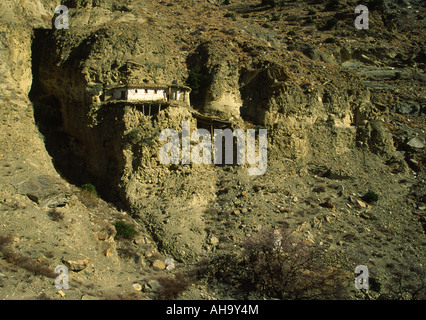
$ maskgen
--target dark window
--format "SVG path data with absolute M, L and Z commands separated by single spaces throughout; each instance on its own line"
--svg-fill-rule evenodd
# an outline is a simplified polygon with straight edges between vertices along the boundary
M 146 90 L 143 92 L 148 93 L 148 89 L 144 89 Z
M 157 94 L 157 90 L 154 90 L 154 94 Z

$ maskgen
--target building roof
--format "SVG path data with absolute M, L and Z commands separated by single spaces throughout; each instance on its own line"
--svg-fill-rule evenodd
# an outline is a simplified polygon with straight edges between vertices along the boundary
M 166 89 L 170 87 L 173 88 L 178 88 L 183 89 L 191 92 L 191 88 L 187 86 L 174 84 L 170 85 L 161 84 L 147 83 L 142 83 L 130 82 L 126 84 L 114 85 L 105 86 L 105 90 L 107 91 L 115 89 L 126 88 L 143 88 L 162 89 Z

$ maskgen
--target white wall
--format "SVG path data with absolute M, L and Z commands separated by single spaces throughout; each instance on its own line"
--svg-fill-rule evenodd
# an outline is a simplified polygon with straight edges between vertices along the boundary
M 189 93 L 188 93 L 183 90 L 176 88 L 172 88 L 171 91 L 171 95 L 170 99 L 172 100 L 187 101 L 189 97 L 188 98 Z
M 127 88 L 126 87 L 113 89 L 113 93 L 106 93 L 114 100 L 123 100 L 121 91 L 125 91 L 124 100 L 130 101 L 145 100 L 166 100 L 167 98 L 168 89 L 147 89 L 139 87 L 140 88 Z M 189 92 L 176 88 L 171 88 L 170 100 L 174 100 L 183 101 L 189 103 Z
M 127 96 L 127 100 L 131 101 L 132 100 L 161 100 L 165 99 L 165 90 L 163 89 L 155 89 L 135 88 L 129 88 L 128 91 Z M 145 92 L 147 89 L 147 93 Z

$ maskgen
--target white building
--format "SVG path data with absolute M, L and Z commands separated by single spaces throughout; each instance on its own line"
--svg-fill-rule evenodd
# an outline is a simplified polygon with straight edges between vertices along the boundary
M 128 85 L 116 86 L 106 89 L 105 94 L 104 101 L 113 100 L 138 101 L 181 101 L 185 102 L 189 105 L 190 104 L 189 95 L 191 90 L 188 86 L 170 85 L 171 86 L 154 84 L 130 84 Z

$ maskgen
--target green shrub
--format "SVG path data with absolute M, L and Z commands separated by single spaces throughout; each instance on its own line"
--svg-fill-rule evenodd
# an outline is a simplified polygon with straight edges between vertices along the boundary
M 270 28 L 270 25 L 269 24 L 265 22 L 265 23 L 262 24 L 262 27 L 266 28 Z
M 236 20 L 236 18 L 235 14 L 231 12 L 227 12 L 224 16 L 225 17 L 229 17 L 233 19 L 234 20 Z
M 190 86 L 192 90 L 191 94 L 196 96 L 200 94 L 202 90 L 202 88 L 206 86 L 209 79 L 208 73 L 207 72 L 204 68 L 199 65 L 196 65 L 196 66 L 190 69 L 187 81 L 188 85 Z
M 271 5 L 269 6 L 275 7 L 277 5 L 276 0 L 262 0 L 261 5 L 265 6 L 267 5 Z
M 287 34 L 291 36 L 297 35 L 296 34 L 296 32 L 294 30 L 290 30 Z
M 328 37 L 330 38 L 326 38 L 324 42 L 327 43 L 336 43 L 336 39 L 333 37 Z
M 379 9 L 383 8 L 384 4 L 384 0 L 372 0 L 367 3 L 369 4 L 366 4 L 368 8 L 375 9 Z
M 134 144 L 135 144 L 141 141 L 142 137 L 141 136 L 141 130 L 139 129 L 134 129 L 125 135 L 127 142 Z
M 280 16 L 276 14 L 275 14 L 271 17 L 271 21 L 279 21 L 280 20 Z
M 316 14 L 316 11 L 311 9 L 309 9 L 308 14 L 308 15 L 312 15 Z
M 328 19 L 325 26 L 327 28 L 325 29 L 330 29 L 336 26 L 338 22 L 338 19 L 335 17 Z
M 251 16 L 247 13 L 246 13 L 241 16 L 244 18 L 248 18 Z
M 314 23 L 314 19 L 312 17 L 308 17 L 306 20 L 306 23 Z
M 123 221 L 116 221 L 114 225 L 116 229 L 116 237 L 120 238 L 131 239 L 135 236 L 137 232 L 133 226 Z
M 379 195 L 373 191 L 368 191 L 365 195 L 361 197 L 361 199 L 368 203 L 370 203 L 378 201 L 379 197 Z
M 98 196 L 98 194 L 94 185 L 90 184 L 83 184 L 81 187 L 82 190 L 85 190 L 90 192 L 97 196 Z
M 328 11 L 333 11 L 337 9 L 339 5 L 339 0 L 331 0 L 330 2 L 329 0 L 325 7 L 325 10 Z

